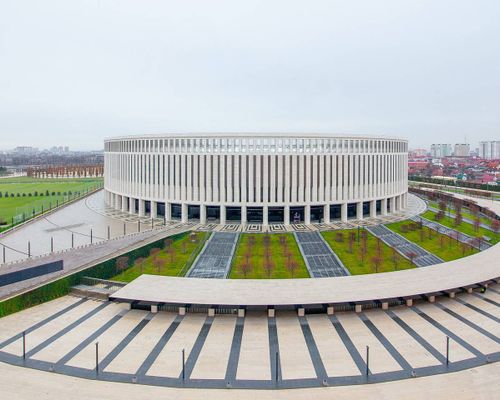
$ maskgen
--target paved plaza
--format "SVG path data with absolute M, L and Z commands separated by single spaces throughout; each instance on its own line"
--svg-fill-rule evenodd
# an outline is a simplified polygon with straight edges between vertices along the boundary
M 229 385 L 234 388 L 288 388 L 355 384 L 397 380 L 470 368 L 500 359 L 500 287 L 495 285 L 484 293 L 461 294 L 454 298 L 441 298 L 438 303 L 416 302 L 413 307 L 399 306 L 388 310 L 374 309 L 359 313 L 311 314 L 301 317 L 290 311 L 277 311 L 276 317 L 268 317 L 266 312 L 252 311 L 241 317 L 230 314 L 217 314 L 212 317 L 204 313 L 188 313 L 184 315 L 161 311 L 157 313 L 135 309 L 130 310 L 123 304 L 67 296 L 3 318 L 0 334 L 0 361 L 80 377 L 122 382 L 134 382 L 162 386 L 223 388 Z M 26 358 L 23 362 L 22 331 L 26 332 Z M 450 338 L 448 363 L 446 359 L 446 336 Z M 96 346 L 99 342 L 98 371 L 96 375 Z M 369 349 L 368 377 L 366 358 L 367 345 Z M 183 349 L 185 358 L 184 371 L 182 361 Z

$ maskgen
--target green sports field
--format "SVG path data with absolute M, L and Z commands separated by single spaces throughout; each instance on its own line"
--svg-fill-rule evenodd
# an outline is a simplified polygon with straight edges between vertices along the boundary
M 11 226 L 12 222 L 15 224 L 30 218 L 35 214 L 39 214 L 42 210 L 46 210 L 50 208 L 84 194 L 101 186 L 103 181 L 102 178 L 97 178 L 39 179 L 27 177 L 16 177 L 12 178 L 4 178 L 0 179 L 0 222 L 5 222 L 0 226 L 0 230 L 4 230 Z

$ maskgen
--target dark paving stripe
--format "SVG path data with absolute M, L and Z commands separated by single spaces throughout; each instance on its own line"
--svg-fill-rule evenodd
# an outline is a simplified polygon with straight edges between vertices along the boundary
M 299 317 L 300 324 L 309 352 L 309 354 L 313 363 L 316 375 L 320 379 L 327 379 L 327 373 L 318 350 L 316 343 L 310 328 L 308 324 L 307 318 L 303 317 Z
M 271 380 L 274 381 L 276 380 L 276 363 L 278 366 L 278 380 L 280 381 L 282 380 L 281 365 L 279 354 L 279 342 L 278 338 L 276 322 L 276 318 L 268 318 L 269 348 L 270 361 L 271 373 Z M 276 362 L 276 354 L 278 354 L 278 359 Z
M 123 314 L 118 314 L 110 319 L 110 320 L 103 325 L 94 332 L 77 346 L 59 360 L 57 361 L 56 365 L 64 365 L 86 347 L 94 341 L 108 329 L 118 321 L 122 318 Z
M 415 340 L 431 354 L 440 362 L 445 365 L 447 359 L 435 348 L 414 330 L 405 322 L 392 311 L 389 310 L 385 312 L 404 330 Z
M 187 359 L 185 363 L 185 378 L 188 380 L 193 370 L 198 358 L 207 337 L 214 319 L 214 317 L 207 317 L 195 342 Z M 182 380 L 182 371 L 179 377 Z
M 452 310 L 449 309 L 442 304 L 440 303 L 435 303 L 435 307 L 436 306 L 444 311 L 462 322 L 472 328 L 496 342 L 500 344 L 500 339 L 495 335 L 487 331 L 483 328 L 463 317 Z
M 481 294 L 475 292 L 471 293 L 476 297 L 481 299 L 489 303 L 498 307 L 500 307 L 500 303 L 497 302 L 491 299 L 486 297 Z
M 498 323 L 500 323 L 500 318 L 498 318 L 474 305 L 467 302 L 459 298 L 455 298 L 455 302 L 456 301 L 473 310 L 481 314 L 482 315 L 487 317 L 493 320 Z
M 348 351 L 360 372 L 363 376 L 366 372 L 366 363 L 356 348 L 345 330 L 340 322 L 336 316 L 332 315 L 328 317 L 336 330 L 344 345 Z
M 27 334 L 39 328 L 55 319 L 69 311 L 77 307 L 83 303 L 87 301 L 87 299 L 83 298 L 78 301 L 70 305 L 54 314 L 35 324 L 25 330 L 26 334 Z M 0 349 L 14 342 L 22 337 L 22 332 L 6 340 L 0 344 Z
M 411 371 L 412 367 L 406 360 L 380 331 L 366 315 L 363 313 L 358 316 L 364 323 L 367 327 L 385 348 L 390 354 L 397 362 L 403 370 Z
M 127 345 L 136 337 L 149 322 L 153 318 L 154 314 L 148 313 L 127 335 L 126 337 L 122 339 L 120 343 L 99 362 L 99 370 L 102 371 L 117 357 L 120 352 L 124 350 Z
M 82 323 L 100 311 L 104 308 L 112 304 L 108 302 L 107 303 L 103 303 L 75 321 L 69 325 L 47 339 L 26 353 L 26 358 L 32 357 L 32 356 L 46 347 Z M 29 336 L 26 337 L 27 343 L 29 340 Z
M 490 287 L 489 286 L 487 290 L 490 291 L 490 290 L 495 293 L 498 294 L 500 294 L 500 290 L 499 292 L 497 289 Z
M 155 361 L 178 327 L 182 320 L 184 316 L 177 315 L 173 322 L 169 326 L 153 349 L 138 369 L 135 375 L 145 375 Z
M 244 326 L 244 320 L 246 319 L 239 317 L 241 318 L 237 318 L 232 342 L 230 354 L 226 371 L 225 379 L 227 382 L 236 380 L 237 369 L 239 360 L 241 345 L 242 338 Z
M 484 356 L 482 353 L 470 344 L 451 331 L 435 320 L 417 307 L 411 307 L 411 309 L 427 321 L 443 332 L 447 336 L 448 336 L 453 340 L 459 344 L 473 354 L 478 357 Z

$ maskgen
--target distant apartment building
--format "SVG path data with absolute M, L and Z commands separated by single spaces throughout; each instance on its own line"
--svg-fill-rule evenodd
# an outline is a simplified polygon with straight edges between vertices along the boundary
M 451 144 L 432 144 L 431 147 L 431 157 L 435 158 L 439 158 L 451 156 L 452 154 L 452 149 Z
M 427 154 L 427 150 L 425 149 L 419 149 L 421 148 L 417 149 L 410 150 L 409 155 L 411 157 L 425 157 Z
M 454 156 L 457 157 L 469 157 L 470 153 L 470 145 L 465 143 L 466 144 L 455 144 L 454 149 Z
M 483 141 L 479 143 L 479 156 L 480 158 L 489 159 L 500 159 L 500 141 Z
M 17 146 L 13 151 L 14 153 L 21 154 L 33 154 L 38 152 L 38 148 L 33 147 L 29 146 Z

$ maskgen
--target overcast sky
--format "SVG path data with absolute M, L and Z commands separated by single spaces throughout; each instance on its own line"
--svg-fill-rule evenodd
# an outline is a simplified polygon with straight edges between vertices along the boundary
M 500 0 L 472 0 L 267 0 L 263 1 L 215 0 L 87 0 L 0 0 L 0 148 L 28 145 L 40 147 L 67 145 L 74 149 L 101 149 L 104 137 L 127 134 L 203 131 L 297 131 L 396 135 L 410 140 L 410 147 L 426 147 L 435 142 L 462 143 L 465 137 L 475 146 L 479 140 L 500 139 Z

